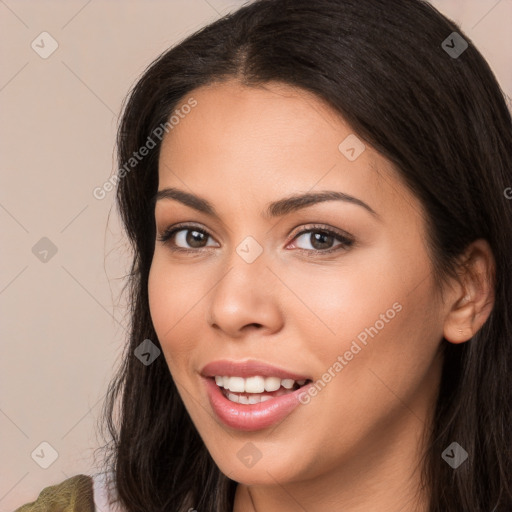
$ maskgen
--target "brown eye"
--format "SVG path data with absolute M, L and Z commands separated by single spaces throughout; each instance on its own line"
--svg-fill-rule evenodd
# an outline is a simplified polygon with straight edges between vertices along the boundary
M 207 242 L 210 237 L 210 235 L 205 231 L 193 226 L 180 226 L 168 230 L 161 235 L 158 239 L 160 241 L 171 245 L 177 250 L 189 250 L 200 249 L 208 246 Z
M 181 230 L 187 234 L 183 238 L 186 243 L 195 248 L 199 248 L 202 247 L 205 240 L 207 241 L 208 236 L 204 233 L 197 230 Z M 176 233 L 181 233 L 180 231 Z
M 294 242 L 297 246 L 297 241 L 302 240 L 311 247 L 298 247 L 301 249 L 311 252 L 331 252 L 343 248 L 348 248 L 355 242 L 351 239 L 341 234 L 325 228 L 312 228 L 301 232 L 295 237 Z M 338 245 L 333 245 L 337 241 Z
M 331 248 L 335 240 L 333 236 L 328 234 L 324 232 L 313 232 L 309 234 L 310 239 L 309 240 L 312 247 L 318 250 L 323 250 Z

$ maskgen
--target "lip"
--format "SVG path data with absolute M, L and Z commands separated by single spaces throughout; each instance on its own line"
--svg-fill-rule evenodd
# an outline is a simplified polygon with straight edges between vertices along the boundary
M 204 366 L 200 373 L 203 377 L 226 376 L 237 376 L 245 378 L 255 376 L 272 377 L 270 376 L 278 377 L 282 379 L 305 380 L 311 380 L 311 377 L 302 375 L 259 361 L 254 360 L 240 361 L 218 360 L 210 363 Z
M 230 401 L 222 392 L 220 388 L 212 377 L 202 377 L 211 406 L 217 417 L 227 426 L 238 430 L 247 431 L 261 430 L 269 427 L 282 420 L 292 412 L 300 404 L 299 396 L 311 383 L 304 386 L 294 391 L 267 401 L 254 404 L 241 404 Z
M 286 370 L 261 362 L 252 360 L 240 362 L 224 360 L 209 363 L 202 369 L 201 373 L 211 407 L 218 418 L 227 426 L 238 430 L 247 431 L 261 430 L 269 427 L 284 419 L 300 404 L 299 395 L 305 391 L 312 382 L 294 391 L 257 404 L 241 404 L 230 401 L 224 395 L 219 386 L 215 383 L 214 376 L 237 376 L 245 378 L 258 375 L 264 377 L 274 376 L 282 379 L 305 380 L 311 380 L 310 377 Z

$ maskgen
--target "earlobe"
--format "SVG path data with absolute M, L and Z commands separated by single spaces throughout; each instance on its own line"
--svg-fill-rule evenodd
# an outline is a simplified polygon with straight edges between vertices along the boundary
M 462 261 L 460 279 L 453 288 L 451 295 L 451 302 L 446 304 L 449 308 L 445 318 L 444 329 L 444 338 L 448 341 L 456 344 L 465 342 L 471 339 L 487 320 L 494 306 L 495 294 L 494 284 L 495 268 L 495 263 L 491 248 L 486 240 L 480 239 L 470 244 Z
M 474 333 L 473 328 L 475 313 L 474 304 L 471 300 L 471 296 L 468 294 L 454 304 L 445 321 L 444 330 L 444 338 L 448 341 L 456 344 L 465 342 L 471 339 Z

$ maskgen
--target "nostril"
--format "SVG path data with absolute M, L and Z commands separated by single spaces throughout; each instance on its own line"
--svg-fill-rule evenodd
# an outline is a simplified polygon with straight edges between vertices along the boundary
M 254 327 L 259 328 L 263 327 L 262 324 L 255 323 L 251 323 L 246 326 L 246 328 L 249 328 Z

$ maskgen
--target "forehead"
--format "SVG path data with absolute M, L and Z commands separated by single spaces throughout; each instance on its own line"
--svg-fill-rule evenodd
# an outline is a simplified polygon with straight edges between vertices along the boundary
M 338 190 L 360 198 L 378 211 L 387 208 L 391 203 L 405 213 L 415 200 L 389 161 L 360 139 L 338 113 L 314 94 L 284 84 L 270 83 L 255 87 L 247 87 L 235 81 L 228 81 L 195 89 L 176 106 L 177 110 L 192 97 L 197 104 L 187 114 L 183 114 L 165 137 L 161 147 L 159 165 L 159 189 L 178 186 L 183 187 L 216 203 L 229 204 L 230 198 L 238 197 L 267 198 L 265 202 L 295 193 L 319 190 Z M 345 140 L 356 149 L 356 159 L 347 159 Z
M 260 149 L 258 157 L 285 158 L 301 157 L 304 151 L 314 152 L 319 146 L 318 134 L 323 138 L 323 150 L 328 149 L 331 154 L 338 156 L 338 142 L 340 125 L 344 124 L 340 116 L 319 98 L 309 92 L 279 83 L 268 83 L 253 87 L 247 87 L 234 80 L 198 88 L 188 95 L 196 100 L 197 106 L 179 122 L 165 138 L 163 146 L 169 149 L 177 149 L 182 141 L 189 144 L 199 136 L 203 155 L 207 151 L 221 156 L 219 149 L 227 150 L 230 157 L 240 154 L 249 156 L 249 151 L 257 145 Z

